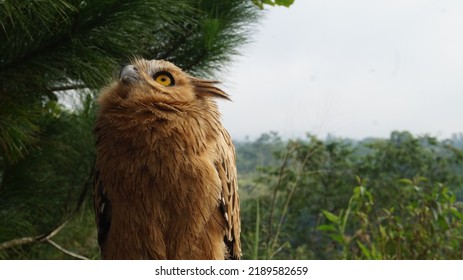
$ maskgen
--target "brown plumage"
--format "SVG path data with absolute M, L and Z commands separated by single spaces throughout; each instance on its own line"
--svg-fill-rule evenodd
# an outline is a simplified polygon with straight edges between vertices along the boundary
M 216 87 L 214 82 L 191 77 L 174 65 L 165 61 L 136 59 L 121 70 L 120 78 L 103 91 L 99 99 L 99 109 L 95 129 L 97 155 L 94 190 L 94 201 L 99 241 L 102 259 L 239 259 L 241 255 L 239 204 L 234 148 L 230 136 L 222 126 L 215 98 L 228 99 L 228 95 Z

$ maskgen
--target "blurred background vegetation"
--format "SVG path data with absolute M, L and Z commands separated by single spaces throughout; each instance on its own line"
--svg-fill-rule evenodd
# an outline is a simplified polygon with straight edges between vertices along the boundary
M 265 134 L 255 141 L 236 142 L 243 212 L 242 219 L 245 258 L 252 259 L 463 259 L 463 134 L 456 135 L 451 139 L 441 141 L 429 136 L 414 136 L 407 132 L 392 132 L 389 139 L 366 139 L 359 141 L 329 137 L 323 141 L 312 135 L 304 139 L 283 141 L 276 133 Z
M 262 16 L 263 4 L 288 6 L 294 1 L 212 0 L 136 0 L 128 2 L 113 0 L 94 1 L 48 0 L 16 1 L 0 1 L 0 259 L 52 259 L 99 258 L 91 194 L 94 145 L 92 130 L 96 108 L 94 100 L 100 88 L 116 75 L 120 65 L 135 56 L 170 60 L 192 74 L 215 79 L 252 36 L 253 28 Z M 306 139 L 283 140 L 274 131 L 254 140 L 236 142 L 242 213 L 242 239 L 245 259 L 463 259 L 463 135 L 455 135 L 452 139 L 438 140 L 429 136 L 415 136 L 405 132 L 393 132 L 389 139 L 366 139 L 359 141 L 329 137 L 323 140 L 309 134 Z

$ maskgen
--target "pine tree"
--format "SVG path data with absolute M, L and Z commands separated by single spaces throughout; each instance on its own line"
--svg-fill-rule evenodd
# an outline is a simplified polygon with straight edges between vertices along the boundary
M 125 1 L 113 0 L 91 1 L 63 0 L 0 0 L 0 258 L 72 258 L 72 252 L 66 252 L 61 246 L 91 258 L 98 258 L 93 221 L 93 212 L 89 195 L 92 182 L 92 171 L 94 156 L 94 141 L 91 132 L 94 119 L 94 96 L 116 74 L 120 64 L 126 63 L 133 56 L 170 60 L 192 74 L 213 77 L 238 53 L 238 47 L 248 41 L 252 27 L 259 17 L 259 9 L 248 0 L 181 0 L 177 1 L 157 0 L 143 0 Z

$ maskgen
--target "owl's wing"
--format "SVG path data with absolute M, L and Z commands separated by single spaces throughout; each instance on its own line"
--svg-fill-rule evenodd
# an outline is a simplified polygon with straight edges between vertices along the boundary
M 95 169 L 93 193 L 93 198 L 95 214 L 98 234 L 98 243 L 102 251 L 110 228 L 111 222 L 111 204 L 109 200 L 106 195 L 103 183 L 99 175 L 100 175 L 98 169 Z
M 238 191 L 237 175 L 235 159 L 235 150 L 231 138 L 226 130 L 222 130 L 224 142 L 223 147 L 219 147 L 219 162 L 217 162 L 216 166 L 222 185 L 222 195 L 220 203 L 220 208 L 226 220 L 227 224 L 226 234 L 224 238 L 224 241 L 228 249 L 231 259 L 240 259 L 241 255 L 240 230 L 241 232 L 240 223 L 240 209 Z

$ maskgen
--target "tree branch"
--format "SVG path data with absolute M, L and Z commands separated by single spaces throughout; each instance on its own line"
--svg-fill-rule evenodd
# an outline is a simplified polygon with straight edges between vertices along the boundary
M 46 242 L 50 244 L 59 250 L 66 254 L 78 259 L 88 260 L 88 258 L 70 251 L 64 248 L 52 240 L 51 239 L 62 230 L 69 220 L 71 216 L 58 226 L 50 231 L 48 234 L 44 234 L 31 237 L 25 237 L 11 240 L 0 244 L 0 250 L 3 250 L 18 246 L 31 244 L 36 243 Z
M 18 246 L 36 243 L 42 242 L 46 242 L 51 238 L 55 236 L 67 223 L 69 221 L 70 217 L 67 219 L 55 228 L 53 229 L 48 233 L 30 237 L 24 237 L 11 240 L 1 243 L 0 244 L 0 250 L 3 250 Z
M 89 259 L 83 256 L 76 253 L 70 251 L 60 246 L 60 245 L 50 239 L 46 241 L 49 243 L 59 250 L 66 254 L 78 259 L 86 260 L 90 260 Z
M 29 244 L 37 242 L 37 241 L 43 237 L 42 234 L 41 236 L 31 237 L 26 237 L 15 239 L 1 243 L 0 244 L 0 250 L 4 250 L 12 247 Z
M 280 191 L 280 186 L 282 182 L 284 174 L 284 172 L 288 164 L 289 158 L 292 153 L 296 150 L 298 146 L 295 144 L 290 147 L 288 147 L 284 156 L 283 162 L 279 169 L 277 182 L 276 183 L 274 187 L 271 203 L 269 219 L 267 227 L 268 234 L 266 242 L 267 246 L 270 245 L 270 240 L 272 236 L 273 223 L 276 200 L 279 189 Z
M 84 89 L 89 87 L 88 85 L 84 84 L 75 84 L 73 85 L 66 85 L 53 87 L 48 90 L 55 92 L 56 91 L 65 91 L 69 90 Z
M 163 59 L 167 59 L 171 58 L 172 54 L 176 52 L 180 46 L 185 45 L 183 44 L 187 43 L 188 39 L 195 34 L 196 29 L 190 26 L 187 26 L 185 29 L 184 36 L 178 37 L 175 41 L 168 45 L 172 46 L 167 50 L 165 52 L 160 58 Z
M 54 228 L 47 233 L 30 237 L 24 237 L 15 239 L 0 243 L 0 251 L 8 249 L 13 247 L 37 243 L 47 242 L 61 251 L 69 255 L 79 259 L 88 259 L 88 258 L 72 252 L 62 247 L 51 239 L 60 232 L 72 217 L 80 210 L 82 205 L 85 200 L 86 195 L 89 188 L 93 180 L 94 174 L 93 168 L 82 188 L 82 191 L 79 197 L 75 207 L 71 213 L 67 217 L 64 221 Z

